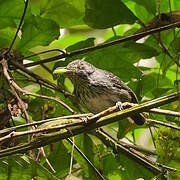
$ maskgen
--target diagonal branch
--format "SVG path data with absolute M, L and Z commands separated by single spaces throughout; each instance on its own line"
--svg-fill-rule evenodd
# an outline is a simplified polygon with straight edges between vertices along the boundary
M 16 39 L 21 27 L 24 20 L 24 19 L 26 12 L 29 0 L 26 0 L 25 3 L 25 5 L 22 17 L 21 18 L 18 28 L 12 42 L 6 53 L 7 54 L 10 52 L 14 44 Z
M 102 131 L 100 130 L 96 130 L 98 131 L 92 131 L 91 133 L 100 139 L 107 147 L 111 147 L 113 150 L 113 152 L 117 154 L 118 153 L 122 153 L 126 155 L 132 159 L 136 162 L 141 164 L 147 168 L 156 175 L 162 172 L 160 168 L 157 167 L 152 163 L 147 160 L 142 156 L 140 156 L 140 153 L 136 154 L 136 153 L 131 151 L 125 147 L 121 144 L 116 141 L 114 141 L 116 140 Z
M 105 180 L 105 179 L 99 171 L 94 165 L 88 158 L 79 148 L 75 143 L 74 146 L 76 150 L 83 158 L 92 168 L 97 174 L 100 179 Z M 71 143 L 73 146 L 73 143 L 71 139 L 69 138 L 66 140 Z
M 156 33 L 162 31 L 172 28 L 180 26 L 180 22 L 174 22 L 176 23 L 171 23 L 171 24 L 155 28 L 142 32 L 138 33 L 135 34 L 127 37 L 122 38 L 112 41 L 104 43 L 98 45 L 85 48 L 77 50 L 71 52 L 67 52 L 60 55 L 55 56 L 50 58 L 40 60 L 40 61 L 28 63 L 23 66 L 25 67 L 31 67 L 37 65 L 54 61 L 65 58 L 66 57 L 70 57 L 81 54 L 85 53 L 99 49 L 105 48 L 110 46 L 118 44 L 132 40 L 136 40 L 146 36 L 150 34 Z M 180 64 L 178 64 L 179 65 L 180 67 Z
M 24 95 L 28 95 L 37 97 L 50 100 L 54 101 L 58 103 L 64 107 L 65 108 L 72 113 L 74 113 L 73 109 L 71 108 L 66 104 L 58 98 L 56 97 L 47 96 L 33 93 L 25 90 L 23 89 L 17 84 L 16 83 L 10 76 L 8 72 L 8 65 L 6 60 L 4 58 L 2 61 L 2 65 L 4 73 L 4 74 L 10 85 L 16 93 L 16 94 L 18 93 L 22 93 Z M 25 108 L 23 108 L 23 105 L 21 101 L 22 101 L 21 98 L 16 95 L 19 101 L 19 103 L 20 101 L 22 105 L 21 105 L 25 113 Z
M 140 113 L 156 107 L 157 107 L 170 103 L 179 99 L 180 95 L 180 93 L 175 93 L 168 96 L 166 96 L 159 98 L 153 100 L 139 105 L 134 107 L 110 114 L 100 118 L 101 119 L 96 119 L 96 122 L 92 123 L 84 124 L 76 126 L 72 128 L 70 128 L 70 131 L 67 130 L 55 132 L 56 133 L 42 134 L 40 135 L 35 137 L 32 141 L 22 144 L 9 148 L 0 151 L 0 157 L 1 157 L 21 152 L 24 152 L 28 150 L 44 146 L 57 141 L 62 140 L 81 133 L 86 132 L 93 129 L 112 123 L 116 121 L 122 120 L 122 119 L 131 115 L 134 113 Z M 79 119 L 76 119 L 76 123 L 77 121 Z M 73 122 L 73 119 L 70 120 Z
M 18 69 L 19 69 L 35 79 L 40 82 L 45 86 L 60 92 L 64 94 L 66 96 L 71 96 L 71 94 L 67 92 L 60 88 L 62 87 L 58 86 L 50 81 L 46 79 L 45 79 L 31 71 L 32 70 L 27 69 L 22 65 L 17 62 L 13 61 L 15 60 L 10 60 L 12 61 L 9 61 L 9 63 Z
M 8 71 L 8 67 L 7 60 L 4 59 L 4 57 L 1 61 L 2 66 L 3 70 L 4 77 L 6 78 L 10 86 L 10 87 L 12 90 L 20 105 L 21 110 L 22 110 L 25 115 L 27 123 L 30 123 L 30 119 L 28 114 L 27 111 L 27 107 L 25 102 L 20 98 L 19 93 L 13 83 L 13 81 L 11 77 L 9 75 Z
M 151 125 L 152 126 L 160 125 L 163 126 L 167 127 L 180 131 L 180 126 L 176 126 L 172 124 L 168 123 L 155 120 L 151 119 L 147 119 L 147 124 Z
M 180 117 L 180 112 L 179 112 L 168 110 L 161 109 L 155 108 L 151 109 L 147 112 L 150 112 L 156 114 L 166 115 L 169 116 Z

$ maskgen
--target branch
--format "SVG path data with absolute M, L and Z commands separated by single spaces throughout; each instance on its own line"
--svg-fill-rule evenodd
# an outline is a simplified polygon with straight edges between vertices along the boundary
M 11 89 L 12 89 L 13 93 L 18 101 L 21 109 L 25 115 L 27 123 L 30 123 L 30 119 L 28 114 L 27 111 L 27 106 L 26 104 L 20 97 L 15 86 L 14 82 L 10 76 L 8 72 L 8 67 L 7 60 L 4 59 L 4 57 L 1 61 L 2 66 L 3 70 L 4 77 L 6 78 L 9 84 Z
M 0 137 L 4 135 L 7 135 L 7 133 L 10 133 L 19 129 L 31 126 L 34 126 L 49 122 L 51 122 L 64 119 L 74 119 L 79 118 L 86 117 L 91 114 L 74 114 L 76 115 L 71 115 L 60 117 L 52 118 L 44 120 L 38 121 L 33 122 L 28 124 L 24 124 L 17 126 L 12 127 L 0 130 Z
M 148 112 L 155 113 L 155 114 L 159 114 L 171 116 L 180 117 L 180 112 L 179 112 L 168 110 L 161 109 L 155 108 L 148 110 Z
M 27 69 L 22 65 L 17 62 L 13 61 L 15 60 L 10 60 L 12 61 L 9 61 L 9 63 L 18 69 L 19 69 L 35 79 L 40 82 L 45 86 L 60 92 L 64 94 L 66 96 L 71 96 L 71 94 L 67 92 L 60 88 L 62 87 L 58 86 L 50 81 L 46 79 L 45 79 L 31 71 L 32 70 Z
M 146 123 L 152 126 L 155 125 L 159 125 L 167 127 L 180 131 L 180 127 L 178 126 L 173 125 L 168 123 L 155 120 L 151 119 L 147 119 L 147 122 Z
M 18 28 L 12 42 L 9 48 L 6 53 L 7 54 L 10 52 L 14 44 L 18 34 L 22 25 L 26 12 L 28 4 L 28 1 L 30 0 L 26 0 L 25 3 L 25 5 L 22 17 L 21 18 Z
M 130 150 L 133 149 L 141 152 L 149 155 L 156 155 L 156 154 L 155 150 L 151 150 L 143 147 L 139 145 L 130 144 L 120 140 L 119 139 L 118 143 L 127 148 Z
M 117 154 L 122 153 L 124 154 L 135 161 L 136 162 L 144 166 L 148 169 L 154 174 L 156 175 L 160 173 L 162 173 L 161 169 L 157 167 L 151 162 L 147 161 L 147 158 L 146 160 L 142 154 L 142 157 L 138 151 L 138 154 L 133 151 L 131 151 L 126 147 L 125 147 L 121 144 L 118 142 L 113 138 L 106 133 L 100 130 L 95 130 L 97 131 L 93 131 L 92 134 L 99 138 L 107 147 L 111 147 L 113 150 L 113 152 Z
M 102 175 L 94 165 L 88 158 L 79 148 L 75 143 L 74 146 L 74 147 L 77 151 L 83 158 L 90 166 L 91 168 L 92 166 L 92 168 L 96 173 L 100 179 L 105 180 L 105 179 Z M 73 145 L 73 143 L 71 139 L 69 138 L 66 140 Z
M 134 149 L 130 148 L 127 149 L 127 146 L 122 143 L 118 141 L 107 133 L 101 129 L 99 130 L 93 131 L 92 134 L 93 134 L 102 140 L 104 143 L 105 144 L 113 149 L 113 151 L 117 153 L 121 152 L 127 154 L 127 156 L 131 158 L 135 161 L 141 164 L 146 167 L 150 170 L 155 174 L 164 173 L 164 170 L 167 170 L 175 172 L 177 171 L 176 169 L 166 166 L 165 166 L 162 164 L 155 162 L 148 158 L 143 154 L 139 152 Z M 160 169 L 161 168 L 163 169 Z
M 117 112 L 107 115 L 97 120 L 96 123 L 91 123 L 79 125 L 77 127 L 73 127 L 70 131 L 66 130 L 48 134 L 43 134 L 33 139 L 32 141 L 22 144 L 12 147 L 5 149 L 0 151 L 0 157 L 1 157 L 17 153 L 24 152 L 28 150 L 44 146 L 54 142 L 56 142 L 63 139 L 66 139 L 72 136 L 97 128 L 114 122 L 118 120 L 118 121 L 135 113 L 140 113 L 144 111 L 170 103 L 179 99 L 180 95 L 180 93 L 175 93 L 168 96 L 161 97 L 145 103 L 141 104 L 137 106 L 133 107 Z
M 12 86 L 15 91 L 23 94 L 24 95 L 28 95 L 37 97 L 50 100 L 54 101 L 58 103 L 64 107 L 66 109 L 72 113 L 74 113 L 73 109 L 71 108 L 66 104 L 58 98 L 54 97 L 48 96 L 37 94 L 24 90 L 19 86 L 16 83 L 10 76 L 8 72 L 8 65 L 6 60 L 4 58 L 2 61 L 2 65 L 4 73 L 4 74 L 10 85 L 11 86 Z M 19 102 L 23 101 L 19 98 L 21 97 L 18 97 Z M 23 109 L 24 111 L 24 108 Z
M 104 43 L 94 46 L 81 49 L 70 52 L 62 53 L 64 54 L 59 55 L 49 58 L 45 59 L 35 62 L 28 63 L 23 66 L 25 67 L 30 67 L 41 64 L 51 62 L 57 60 L 62 59 L 66 57 L 70 57 L 81 54 L 85 53 L 99 49 L 105 48 L 110 46 L 118 44 L 132 40 L 137 40 L 150 34 L 155 33 L 166 30 L 171 28 L 180 26 L 180 22 L 174 22 L 176 23 L 172 23 L 168 25 L 167 25 L 152 29 L 142 32 L 126 37 L 112 41 Z

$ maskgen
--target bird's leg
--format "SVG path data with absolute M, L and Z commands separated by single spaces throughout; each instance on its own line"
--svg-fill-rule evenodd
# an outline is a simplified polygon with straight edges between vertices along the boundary
M 119 101 L 116 103 L 116 108 L 120 110 L 120 111 L 124 109 L 129 108 L 134 106 L 132 103 L 126 102 L 123 103 Z M 135 125 L 134 121 L 130 120 L 132 119 L 128 117 L 129 122 L 131 122 L 125 129 L 125 134 L 129 133 L 128 132 L 132 130 L 132 129 Z
M 116 108 L 120 110 L 120 112 L 123 108 L 123 103 L 119 101 L 117 102 L 116 103 Z
M 120 110 L 126 109 L 132 107 L 136 106 L 138 105 L 133 103 L 127 102 L 123 102 L 123 103 L 119 101 L 116 103 L 116 107 Z
M 87 116 L 83 116 L 85 117 L 80 117 L 80 119 L 85 123 L 83 124 L 87 124 L 89 120 L 89 117 Z

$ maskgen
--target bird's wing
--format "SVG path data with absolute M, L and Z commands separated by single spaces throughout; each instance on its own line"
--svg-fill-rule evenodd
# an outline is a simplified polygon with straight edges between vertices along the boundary
M 109 72 L 105 71 L 104 72 L 105 74 L 108 79 L 110 80 L 114 87 L 116 87 L 122 89 L 127 90 L 130 95 L 132 99 L 132 103 L 138 103 L 138 101 L 137 97 L 133 91 L 122 81 L 121 81 L 119 77 L 116 76 Z

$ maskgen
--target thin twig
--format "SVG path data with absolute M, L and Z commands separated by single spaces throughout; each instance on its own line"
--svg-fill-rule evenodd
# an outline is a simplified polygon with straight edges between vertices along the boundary
M 178 126 L 173 125 L 169 123 L 155 120 L 151 119 L 147 119 L 147 124 L 152 126 L 155 125 L 159 125 L 167 127 L 180 131 L 180 127 Z
M 151 164 L 151 168 L 153 167 L 156 168 L 154 167 L 158 168 L 155 166 L 161 167 L 166 170 L 167 170 L 171 171 L 176 172 L 176 169 L 171 167 L 166 166 L 162 164 L 158 163 L 154 161 L 153 161 L 143 154 L 139 152 L 138 153 L 135 149 L 129 148 L 131 149 L 127 149 L 132 153 L 133 153 L 133 154 L 135 158 L 139 157 L 142 161 L 142 158 L 147 166 L 149 162 Z M 93 132 L 94 134 L 99 133 L 97 134 L 101 136 L 99 137 L 104 137 L 100 140 L 105 140 L 107 139 L 111 141 L 114 141 L 113 144 L 115 147 L 117 144 L 122 146 L 123 148 L 124 146 L 124 144 L 122 144 L 106 132 L 101 128 L 101 129 L 96 131 L 97 132 Z M 127 147 L 126 145 L 125 147 Z
M 156 154 L 155 150 L 151 150 L 143 147 L 139 145 L 130 144 L 120 140 L 117 142 L 119 143 L 125 147 L 129 148 L 127 149 L 131 149 L 131 148 L 144 153 L 150 155 L 156 155 Z
M 129 148 L 123 146 L 123 144 L 121 144 L 108 134 L 101 130 L 97 130 L 96 132 L 94 131 L 91 133 L 94 135 L 100 139 L 101 139 L 104 144 L 108 147 L 110 147 L 112 148 L 114 153 L 120 153 L 120 152 L 125 154 L 136 162 L 140 164 L 141 164 L 147 168 L 152 172 L 155 174 L 159 174 L 161 171 L 160 169 L 153 164 L 151 163 L 153 162 L 146 161 L 148 160 L 143 157 L 145 156 L 140 156 L 139 153 L 137 155 L 134 151 L 130 151 L 130 149 L 127 149 Z
M 52 75 L 53 74 L 52 70 L 50 70 L 46 65 L 42 64 L 41 64 L 42 68 L 44 68 L 48 73 Z
M 24 20 L 24 19 L 26 12 L 29 0 L 26 0 L 25 3 L 23 14 L 20 21 L 18 28 L 14 37 L 11 44 L 6 53 L 7 54 L 10 52 L 14 44 L 16 39 L 21 27 Z
M 75 113 L 74 110 L 65 103 L 58 98 L 57 97 L 49 96 L 42 95 L 35 93 L 34 93 L 24 90 L 22 88 L 18 90 L 22 93 L 24 94 L 22 95 L 28 95 L 38 97 L 44 99 L 51 100 L 56 102 L 63 106 L 63 107 L 73 114 Z
M 45 132 L 51 132 L 53 131 L 62 129 L 75 126 L 84 125 L 84 122 L 80 119 L 66 119 L 65 122 L 62 120 L 60 120 L 57 124 L 56 120 L 56 126 L 54 127 L 50 127 L 33 130 L 28 131 L 16 132 L 12 132 L 9 134 L 1 138 L 0 137 L 0 142 L 2 142 L 8 139 L 16 138 L 17 137 L 31 134 L 35 134 Z M 144 105 L 148 104 L 148 106 L 153 104 L 157 105 L 157 101 L 161 101 L 159 103 L 163 102 L 164 103 L 168 101 L 169 102 L 172 95 L 170 96 L 165 96 L 163 99 L 162 97 L 151 101 L 153 103 L 148 102 L 143 105 L 135 106 L 131 108 L 115 113 L 115 117 L 119 114 L 119 116 L 123 116 L 121 118 L 123 118 L 129 116 L 131 111 L 129 110 L 131 109 L 143 108 L 147 107 Z M 112 122 L 116 121 L 117 118 L 113 118 L 113 113 L 117 111 L 117 107 L 115 106 L 108 108 L 108 109 L 90 117 L 89 119 L 88 117 L 88 124 L 96 121 L 101 118 L 111 114 L 112 117 L 110 118 L 112 121 Z M 96 126 L 99 127 L 107 124 L 108 122 L 108 118 L 106 123 L 104 125 L 104 121 L 101 121 L 97 122 Z M 174 97 L 178 98 L 179 93 Z M 129 103 L 123 103 L 126 105 Z M 58 123 L 60 124 L 58 125 L 57 125 Z M 125 113 L 128 112 L 130 113 Z M 120 119 L 120 117 L 118 118 Z M 52 123 L 53 125 L 53 121 Z M 124 115 L 125 114 L 127 115 Z
M 7 135 L 4 136 L 0 138 L 0 143 L 5 141 L 14 139 L 15 138 L 27 135 L 36 134 L 41 134 L 42 136 L 42 133 L 46 133 L 51 132 L 58 131 L 62 129 L 66 129 L 70 127 L 74 127 L 77 126 L 82 125 L 85 123 L 80 119 L 81 120 L 76 119 L 70 120 L 67 119 L 67 123 L 63 122 L 62 118 L 59 123 L 60 124 L 55 126 L 43 128 L 30 130 L 18 132 L 13 131 Z
M 85 158 L 85 160 L 93 169 L 97 174 L 100 179 L 105 180 L 105 179 L 95 166 L 93 164 L 87 157 L 79 148 L 75 143 L 74 146 L 74 147 L 77 151 L 83 158 L 84 160 Z M 68 137 L 67 141 L 71 143 L 72 144 L 73 144 L 72 139 L 71 141 Z
M 54 174 L 57 172 L 55 170 L 48 159 L 46 155 L 43 147 L 41 147 L 40 149 L 42 153 L 42 154 L 44 157 L 46 161 L 46 162 Z
M 70 166 L 69 171 L 69 175 L 73 174 L 72 173 L 73 160 L 74 150 L 75 140 L 73 136 L 71 141 L 69 138 L 70 141 L 68 142 L 71 142 L 72 146 L 71 155 Z
M 65 54 L 65 51 L 58 49 L 50 49 L 52 50 L 48 50 L 40 52 L 39 52 L 35 54 L 24 57 L 17 58 L 16 60 L 20 61 L 21 60 L 26 59 L 39 55 L 51 52 L 57 51 L 63 54 Z
M 7 60 L 4 59 L 4 57 L 1 61 L 2 66 L 3 70 L 4 77 L 6 78 L 9 84 L 11 89 L 12 89 L 13 93 L 17 99 L 19 103 L 20 107 L 25 115 L 27 123 L 30 123 L 30 119 L 26 109 L 27 109 L 27 107 L 23 100 L 21 99 L 19 95 L 15 85 L 14 85 L 13 81 L 8 72 L 8 67 Z
M 149 129 L 151 136 L 154 147 L 156 150 L 156 145 L 154 135 L 153 137 L 153 133 L 151 127 L 149 127 Z
M 24 124 L 8 128 L 0 130 L 0 136 L 4 135 L 5 134 L 9 133 L 13 131 L 15 131 L 19 129 L 31 126 L 35 126 L 38 125 L 52 121 L 61 120 L 59 119 L 64 119 L 79 118 L 84 117 L 91 116 L 91 114 L 74 114 L 76 115 L 71 115 L 59 117 L 47 119 L 46 120 L 36 121 L 28 124 Z
M 155 114 L 159 114 L 171 116 L 180 117 L 180 112 L 179 112 L 168 110 L 161 109 L 155 108 L 148 110 L 148 112 L 155 113 Z
M 44 146 L 51 143 L 56 142 L 60 140 L 69 138 L 73 135 L 74 136 L 81 133 L 86 132 L 99 127 L 115 122 L 115 121 L 124 119 L 126 117 L 130 116 L 135 113 L 140 113 L 156 107 L 158 107 L 175 101 L 179 99 L 180 93 L 175 93 L 170 95 L 159 98 L 139 105 L 134 107 L 129 108 L 103 117 L 97 120 L 96 119 L 96 123 L 91 123 L 80 125 L 71 129 L 72 133 L 68 131 L 59 131 L 55 133 L 52 133 L 41 135 L 29 142 L 15 146 L 2 150 L 0 150 L 0 157 L 3 157 L 12 154 L 26 151 L 32 149 Z M 46 129 L 49 130 L 49 128 Z
M 11 64 L 18 69 L 19 69 L 35 79 L 40 82 L 45 86 L 55 90 L 61 92 L 66 96 L 71 96 L 71 94 L 67 92 L 66 92 L 62 89 L 60 88 L 62 87 L 58 86 L 50 81 L 46 79 L 45 79 L 31 71 L 32 70 L 27 69 L 22 65 L 17 62 L 16 62 L 12 60 L 8 62 Z
M 66 57 L 70 57 L 81 54 L 85 53 L 99 49 L 105 48 L 110 46 L 118 44 L 132 40 L 136 40 L 153 33 L 155 33 L 166 30 L 171 28 L 180 26 L 180 22 L 177 22 L 173 23 L 163 26 L 152 29 L 142 32 L 126 37 L 112 41 L 104 43 L 94 46 L 81 49 L 70 52 L 66 52 L 66 53 L 49 58 L 40 60 L 40 61 L 29 63 L 25 64 L 24 67 L 31 67 L 37 65 L 62 59 Z
M 10 85 L 12 85 L 15 90 L 23 94 L 24 95 L 28 95 L 37 97 L 45 99 L 52 100 L 58 103 L 64 107 L 65 108 L 72 113 L 74 113 L 73 109 L 71 108 L 65 103 L 58 98 L 56 97 L 47 96 L 33 93 L 25 90 L 23 89 L 15 83 L 15 81 L 9 76 L 7 67 L 7 63 L 5 59 L 2 60 L 2 66 L 5 68 L 3 68 L 4 70 L 4 74 L 7 80 L 9 81 Z M 25 112 L 24 108 L 23 107 L 22 105 L 22 107 L 24 111 Z M 21 101 L 18 99 L 20 103 L 22 100 Z

